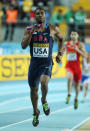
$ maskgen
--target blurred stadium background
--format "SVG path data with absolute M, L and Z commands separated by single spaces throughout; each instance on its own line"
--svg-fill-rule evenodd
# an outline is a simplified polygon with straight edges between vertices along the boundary
M 24 29 L 28 26 L 35 23 L 35 15 L 34 10 L 39 6 L 43 7 L 46 11 L 46 23 L 52 24 L 59 27 L 64 37 L 65 41 L 69 40 L 70 32 L 73 31 L 77 31 L 80 37 L 80 41 L 82 41 L 85 46 L 87 52 L 90 52 L 90 0 L 0 0 L 0 119 L 0 130 L 9 131 L 15 131 L 19 129 L 23 131 L 27 130 L 32 131 L 36 130 L 42 131 L 40 130 L 47 131 L 71 131 L 63 128 L 68 128 L 73 130 L 79 127 L 83 124 L 89 120 L 89 121 L 85 126 L 77 131 L 86 130 L 90 131 L 90 95 L 87 96 L 87 100 L 85 104 L 80 103 L 79 110 L 77 111 L 73 110 L 73 99 L 67 107 L 65 103 L 65 99 L 67 94 L 67 85 L 65 65 L 66 61 L 66 55 L 63 56 L 62 64 L 56 64 L 55 58 L 58 46 L 57 45 L 57 40 L 54 41 L 53 46 L 53 56 L 54 64 L 52 74 L 52 78 L 53 78 L 49 84 L 49 93 L 48 98 L 50 105 L 51 109 L 51 113 L 50 117 L 44 117 L 42 109 L 41 109 L 40 109 L 41 113 L 40 118 L 40 128 L 33 128 L 30 121 L 32 120 L 32 106 L 30 102 L 29 95 L 29 88 L 27 80 L 28 72 L 28 68 L 30 60 L 29 48 L 23 50 L 21 47 L 21 43 L 24 33 Z M 39 100 L 39 108 L 41 108 L 40 103 L 41 105 L 41 100 Z M 74 97 L 74 92 L 72 92 L 72 100 Z M 82 98 L 82 94 L 80 94 L 79 101 Z M 41 98 L 41 96 L 39 89 L 39 94 Z M 90 93 L 90 88 L 89 91 Z
M 80 39 L 84 44 L 87 51 L 90 51 L 90 4 L 90 0 L 60 0 L 54 1 L 56 0 L 23 0 L 0 0 L 0 71 L 0 81 L 4 80 L 23 79 L 27 79 L 27 70 L 29 63 L 29 48 L 22 50 L 21 45 L 21 41 L 23 37 L 24 33 L 24 30 L 28 25 L 35 24 L 35 14 L 34 12 L 37 6 L 39 6 L 43 7 L 46 11 L 46 23 L 50 23 L 59 27 L 61 31 L 64 36 L 65 40 L 69 40 L 69 35 L 72 30 L 74 30 L 78 32 L 80 36 Z M 60 66 L 55 63 L 53 70 L 53 76 L 51 77 L 65 77 L 65 70 L 64 68 L 66 60 L 65 56 L 64 55 L 62 67 L 60 64 Z M 54 41 L 53 53 L 57 52 L 57 41 Z M 24 67 L 27 66 L 27 68 Z

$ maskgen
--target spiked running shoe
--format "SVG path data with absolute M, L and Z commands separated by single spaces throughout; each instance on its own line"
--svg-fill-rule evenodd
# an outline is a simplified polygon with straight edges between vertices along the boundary
M 75 99 L 74 104 L 74 109 L 77 109 L 78 107 L 78 101 L 79 100 Z
M 66 104 L 68 104 L 70 100 L 70 95 L 68 95 L 66 99 Z
M 33 114 L 33 121 L 32 122 L 33 126 L 36 126 L 34 127 L 38 126 L 39 122 L 38 118 L 40 113 L 39 109 L 37 114 Z
M 49 115 L 50 113 L 50 107 L 49 109 L 47 101 L 43 102 L 41 98 L 43 109 L 43 110 L 45 114 L 45 115 Z

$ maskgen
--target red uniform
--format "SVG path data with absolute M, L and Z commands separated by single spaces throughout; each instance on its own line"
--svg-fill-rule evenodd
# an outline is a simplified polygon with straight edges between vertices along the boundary
M 78 83 L 81 79 L 81 73 L 80 60 L 80 55 L 74 48 L 74 47 L 70 42 L 70 40 L 67 44 L 67 59 L 66 68 L 67 72 L 72 72 L 74 79 L 74 81 Z M 79 43 L 78 41 L 76 44 L 75 42 L 75 45 L 78 49 L 79 47 L 78 48 Z

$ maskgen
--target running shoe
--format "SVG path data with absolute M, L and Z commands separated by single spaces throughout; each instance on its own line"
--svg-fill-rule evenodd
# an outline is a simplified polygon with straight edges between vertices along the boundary
M 43 110 L 45 114 L 45 115 L 49 115 L 50 113 L 50 107 L 49 109 L 47 101 L 43 102 L 41 98 L 43 109 Z
M 66 104 L 68 104 L 70 100 L 70 95 L 68 95 L 66 99 Z
M 33 114 L 33 121 L 32 122 L 33 126 L 36 126 L 34 127 L 38 126 L 39 122 L 38 118 L 40 113 L 39 109 L 37 114 Z
M 78 107 L 78 101 L 79 100 L 75 99 L 74 104 L 74 109 L 77 109 Z

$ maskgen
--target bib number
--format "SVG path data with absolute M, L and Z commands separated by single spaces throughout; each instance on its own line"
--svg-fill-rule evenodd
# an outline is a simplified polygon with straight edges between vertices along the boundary
M 48 43 L 44 44 L 41 44 L 37 43 L 39 44 L 35 43 L 33 45 L 33 57 L 42 57 L 47 58 L 49 55 L 49 44 Z
M 34 47 L 33 50 L 33 57 L 48 57 L 49 51 L 49 49 L 47 48 L 42 48 L 36 47 L 38 48 Z
M 77 60 L 77 56 L 76 53 L 70 53 L 72 54 L 67 54 L 67 60 L 70 61 L 76 61 Z

